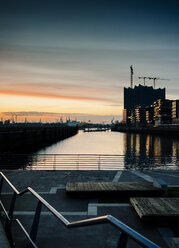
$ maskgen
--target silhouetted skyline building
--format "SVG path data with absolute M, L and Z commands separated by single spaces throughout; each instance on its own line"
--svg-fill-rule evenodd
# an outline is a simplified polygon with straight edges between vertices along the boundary
M 139 126 L 143 125 L 146 125 L 146 107 L 141 106 L 137 106 L 135 110 L 135 113 L 136 125 L 141 125 Z
M 124 109 L 128 110 L 126 111 L 134 110 L 137 106 L 141 106 L 144 107 L 152 105 L 153 103 L 154 102 L 159 99 L 165 99 L 165 88 L 161 89 L 155 89 L 151 86 L 144 86 L 139 84 L 139 86 L 135 86 L 134 88 L 124 88 Z
M 179 100 L 174 100 L 172 103 L 172 123 L 175 124 L 179 124 Z
M 153 103 L 154 109 L 154 116 L 155 124 L 170 124 L 172 120 L 172 100 L 164 99 L 159 99 Z

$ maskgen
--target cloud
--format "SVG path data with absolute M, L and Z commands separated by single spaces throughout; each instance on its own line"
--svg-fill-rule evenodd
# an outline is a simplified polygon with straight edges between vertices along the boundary
M 120 107 L 124 105 L 122 103 L 120 104 L 115 104 L 105 105 L 108 106 L 119 107 L 120 105 Z
M 39 82 L 35 83 L 27 82 L 20 81 L 16 79 L 13 81 L 5 78 L 4 81 L 2 78 L 1 81 L 5 83 L 1 83 L 0 94 L 5 95 L 21 96 L 30 97 L 47 98 L 54 99 L 82 101 L 91 101 L 110 102 L 115 104 L 119 104 L 118 94 L 116 88 L 117 87 L 112 87 L 108 85 L 96 85 L 94 86 L 90 84 L 75 83 L 53 82 Z
M 25 96 L 30 97 L 51 98 L 67 100 L 71 100 L 86 101 L 108 101 L 108 99 L 100 97 L 90 97 L 76 96 L 64 95 L 52 93 L 43 93 L 31 91 L 26 92 L 28 91 L 7 90 L 2 90 L 1 89 L 0 94 L 8 95 Z

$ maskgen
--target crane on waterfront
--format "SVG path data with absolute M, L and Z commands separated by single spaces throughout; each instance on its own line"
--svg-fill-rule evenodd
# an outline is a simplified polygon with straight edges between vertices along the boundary
M 154 86 L 154 90 L 156 85 L 156 80 L 164 80 L 168 81 L 170 79 L 162 79 L 158 77 L 148 77 L 149 80 L 153 80 Z
M 133 75 L 134 73 L 132 65 L 130 67 L 130 78 L 131 88 L 133 88 Z
M 142 76 L 144 77 L 138 77 L 139 79 L 143 79 L 144 81 L 144 87 L 145 85 L 145 80 L 149 78 L 145 76 L 146 77 Z
M 114 124 L 114 116 L 111 121 L 111 124 Z

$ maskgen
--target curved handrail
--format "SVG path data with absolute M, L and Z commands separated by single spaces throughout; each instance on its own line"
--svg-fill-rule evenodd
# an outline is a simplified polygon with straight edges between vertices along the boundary
M 121 231 L 125 236 L 126 234 L 126 244 L 127 242 L 127 238 L 129 237 L 131 238 L 140 245 L 145 248 L 160 248 L 160 247 L 131 228 L 116 218 L 110 215 L 102 216 L 99 217 L 86 219 L 78 221 L 70 222 L 63 216 L 54 208 L 44 199 L 35 191 L 30 187 L 28 187 L 22 191 L 20 193 L 1 171 L 0 174 L 5 181 L 7 182 L 14 192 L 15 194 L 20 196 L 28 192 L 35 196 L 34 197 L 38 199 L 39 203 L 44 205 L 58 220 L 68 228 L 72 228 L 81 227 L 85 226 L 102 224 L 107 223 L 111 224 Z M 30 234 L 29 238 L 33 241 L 34 241 Z M 36 212 L 41 211 L 41 206 L 39 211 L 39 209 L 37 210 L 36 208 Z M 14 207 L 15 201 L 14 204 L 10 204 Z M 17 222 L 21 222 L 17 219 L 16 220 Z M 13 212 L 14 208 L 10 210 Z M 24 227 L 22 225 L 22 230 Z M 14 215 L 11 212 L 12 216 Z M 38 229 L 38 225 L 37 223 L 37 227 Z M 27 232 L 26 235 L 27 237 Z

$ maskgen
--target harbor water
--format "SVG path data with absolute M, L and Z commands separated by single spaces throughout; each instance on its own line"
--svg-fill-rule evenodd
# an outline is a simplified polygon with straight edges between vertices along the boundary
M 116 132 L 107 131 L 105 132 L 87 132 L 79 131 L 77 135 L 71 137 L 38 151 L 37 154 L 112 154 L 125 155 L 130 156 L 130 155 L 143 157 L 148 156 L 168 156 L 170 157 L 175 156 L 179 156 L 179 139 L 176 139 L 173 137 L 161 135 L 161 136 L 141 134 L 137 134 Z
M 54 169 L 77 169 L 125 169 L 152 168 L 179 169 L 179 140 L 169 136 L 161 136 L 141 134 L 137 134 L 114 132 L 109 131 L 103 132 L 87 132 L 79 131 L 77 135 L 56 143 L 39 151 L 35 154 L 37 162 L 35 167 L 35 163 L 33 163 L 34 168 L 39 168 L 39 165 L 44 166 L 53 166 Z M 44 163 L 40 163 L 40 161 L 45 161 Z
M 162 136 L 152 135 L 114 132 L 107 130 L 109 131 L 95 132 L 87 132 L 79 131 L 76 135 L 60 141 L 52 145 L 46 147 L 32 154 L 10 154 L 1 157 L 1 162 L 2 168 L 15 169 L 52 170 L 109 170 L 132 169 L 179 169 L 179 139 L 170 136 L 160 135 Z

